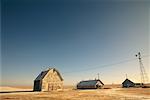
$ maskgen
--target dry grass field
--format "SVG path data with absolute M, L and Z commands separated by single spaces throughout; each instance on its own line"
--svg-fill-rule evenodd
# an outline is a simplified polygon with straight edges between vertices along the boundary
M 70 86 L 66 87 L 64 87 L 64 89 L 60 91 L 46 92 L 33 92 L 31 88 L 32 87 L 1 87 L 0 90 L 1 91 L 0 96 L 1 100 L 150 100 L 150 88 L 119 88 L 119 86 L 107 86 L 103 88 L 105 89 L 87 90 L 77 90 Z

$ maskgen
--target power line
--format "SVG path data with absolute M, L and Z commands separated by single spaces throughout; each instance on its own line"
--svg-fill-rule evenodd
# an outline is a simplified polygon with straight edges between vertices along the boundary
M 91 70 L 102 68 L 110 67 L 114 67 L 114 65 L 118 65 L 124 63 L 130 62 L 136 60 L 137 60 L 137 58 L 133 58 L 133 59 L 124 60 L 122 61 L 110 64 L 102 65 L 103 66 L 92 67 L 84 69 L 76 70 L 62 73 L 62 74 L 66 74 L 73 73 L 86 71 Z M 145 56 L 141 57 L 142 58 L 149 57 L 150 55 L 143 55 Z

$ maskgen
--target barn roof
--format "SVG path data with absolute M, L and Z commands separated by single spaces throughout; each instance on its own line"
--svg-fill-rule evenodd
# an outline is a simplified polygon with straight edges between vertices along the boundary
M 38 80 L 42 80 L 50 70 L 56 71 L 62 82 L 63 80 L 63 79 L 59 72 L 59 71 L 54 68 L 49 68 L 48 70 L 44 71 L 43 71 L 39 74 L 35 80 L 35 81 Z
M 85 81 L 80 81 L 82 82 L 78 83 L 78 86 L 92 86 L 97 85 L 95 84 L 99 81 L 103 86 L 104 84 L 99 80 L 89 80 Z
M 58 70 L 54 68 L 53 71 L 56 71 L 61 80 L 62 82 L 63 80 L 63 79 Z
M 43 71 L 39 74 L 35 80 L 42 80 L 45 76 L 47 74 L 48 70 L 47 71 Z
M 127 79 L 121 84 L 123 84 L 127 81 L 134 84 L 134 82 L 130 81 L 132 80 Z

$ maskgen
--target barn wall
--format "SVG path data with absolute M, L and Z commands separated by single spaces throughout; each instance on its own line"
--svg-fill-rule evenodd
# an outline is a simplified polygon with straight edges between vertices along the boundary
M 63 87 L 63 82 L 58 75 L 57 72 L 54 71 L 53 73 L 53 70 L 50 70 L 44 78 L 43 77 L 42 84 L 42 91 L 50 91 L 60 89 L 64 88 Z
M 96 86 L 77 86 L 78 89 L 96 89 Z
M 34 80 L 34 89 L 32 90 L 37 91 L 41 91 L 41 87 L 42 83 L 40 80 L 36 80 L 35 82 Z

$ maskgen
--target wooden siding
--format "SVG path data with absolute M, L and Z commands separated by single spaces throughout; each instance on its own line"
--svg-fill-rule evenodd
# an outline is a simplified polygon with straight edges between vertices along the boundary
M 45 76 L 44 76 L 42 80 L 41 78 L 41 84 L 40 85 L 42 86 L 38 86 L 41 87 L 41 91 L 51 91 L 61 89 L 63 89 L 63 82 L 62 77 L 61 77 L 59 72 L 57 70 L 53 69 L 49 69 L 49 70 Z M 37 86 L 33 86 L 36 87 L 38 88 L 39 87 Z M 34 90 L 36 90 L 35 88 Z
M 63 83 L 58 75 L 58 73 L 54 70 L 52 68 L 52 71 L 51 69 L 43 79 L 42 82 L 42 91 L 50 91 L 60 89 L 62 89 Z

